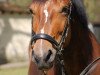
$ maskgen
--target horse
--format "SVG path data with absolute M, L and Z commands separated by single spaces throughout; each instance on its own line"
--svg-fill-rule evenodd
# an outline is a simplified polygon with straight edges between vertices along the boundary
M 29 59 L 30 63 L 29 64 L 29 68 L 28 75 L 79 75 L 91 62 L 100 57 L 100 45 L 97 41 L 94 35 L 90 30 L 88 27 L 88 21 L 83 2 L 81 1 L 83 0 L 33 0 L 32 3 L 29 8 L 32 16 L 32 35 L 29 47 Z M 100 75 L 100 69 L 96 69 L 98 70 L 96 71 L 89 71 L 89 75 L 90 74 Z M 93 67 L 90 68 L 93 69 Z M 98 67 L 99 68 L 100 68 L 100 66 Z

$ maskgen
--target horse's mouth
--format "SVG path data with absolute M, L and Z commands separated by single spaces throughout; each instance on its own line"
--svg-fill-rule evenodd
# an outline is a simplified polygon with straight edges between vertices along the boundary
M 53 63 L 39 63 L 41 64 L 37 64 L 39 70 L 47 71 L 53 67 Z

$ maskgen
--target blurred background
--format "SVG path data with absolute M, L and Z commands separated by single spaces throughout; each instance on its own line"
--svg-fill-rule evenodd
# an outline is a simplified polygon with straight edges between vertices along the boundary
M 28 48 L 30 39 L 31 27 L 31 17 L 28 11 L 28 8 L 32 0 L 0 0 L 0 75 L 27 75 L 28 69 L 28 62 L 29 64 L 28 59 L 29 59 L 28 54 Z
M 28 53 L 28 47 L 30 39 L 31 27 L 31 15 L 29 13 L 28 8 L 30 4 L 31 2 L 32 4 L 32 0 L 0 0 L 0 75 L 27 75 L 28 67 L 28 58 L 29 60 Z M 92 24 L 92 28 L 93 32 L 95 35 L 99 43 L 100 41 L 100 0 L 83 0 L 86 8 L 86 10 L 90 24 Z

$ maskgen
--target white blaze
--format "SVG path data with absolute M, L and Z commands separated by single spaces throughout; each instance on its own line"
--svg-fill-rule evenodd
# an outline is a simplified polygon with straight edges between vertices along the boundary
M 43 49 L 42 51 L 43 47 L 42 49 L 43 44 L 43 40 L 41 39 L 40 45 L 41 43 L 40 48 L 40 53 L 41 53 L 40 55 L 42 58 L 43 54 Z
M 42 51 L 43 47 L 42 49 L 43 44 L 43 40 L 41 38 L 40 47 L 40 53 L 41 53 L 40 55 L 42 58 L 43 54 L 43 49 Z M 40 32 L 43 33 L 44 33 L 44 27 L 43 27 Z
M 44 28 L 42 28 L 41 31 L 41 33 L 44 33 Z
M 46 17 L 45 22 L 46 24 L 48 17 L 48 10 L 46 9 L 44 9 L 45 19 Z
M 44 11 L 43 12 L 45 16 L 45 24 L 47 22 L 49 14 L 47 8 L 47 6 L 48 8 L 47 3 L 44 8 Z M 42 45 L 40 47 L 41 51 L 40 49 L 41 57 L 42 57 L 44 52 L 42 46 L 43 48 L 43 39 L 41 39 L 40 45 Z M 44 26 L 40 31 L 40 33 L 45 33 L 44 30 Z
M 45 11 L 43 11 L 45 15 L 45 24 L 47 22 L 48 16 L 48 12 L 46 4 L 44 10 Z M 44 26 L 41 30 L 41 33 L 44 33 Z

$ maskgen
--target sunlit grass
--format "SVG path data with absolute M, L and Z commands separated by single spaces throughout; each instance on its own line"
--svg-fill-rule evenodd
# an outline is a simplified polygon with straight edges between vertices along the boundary
M 18 68 L 6 69 L 0 69 L 0 75 L 27 75 L 28 74 L 27 71 L 28 73 L 28 68 L 26 67 L 22 67 L 24 68 Z

